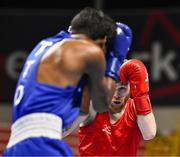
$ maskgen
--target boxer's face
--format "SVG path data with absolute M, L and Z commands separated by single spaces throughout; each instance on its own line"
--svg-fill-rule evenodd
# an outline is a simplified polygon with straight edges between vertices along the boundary
M 120 82 L 116 84 L 116 89 L 114 94 L 110 105 L 109 104 L 109 109 L 111 113 L 116 113 L 121 112 L 121 111 L 125 105 L 129 97 L 130 93 L 130 88 L 128 83 L 127 82 L 125 83 L 126 82 L 122 83 L 124 82 Z

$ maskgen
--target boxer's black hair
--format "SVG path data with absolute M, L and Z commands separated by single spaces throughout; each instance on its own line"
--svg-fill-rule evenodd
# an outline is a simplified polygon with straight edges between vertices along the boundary
M 107 36 L 107 40 L 110 40 L 116 33 L 116 26 L 115 22 L 110 16 L 106 15 L 103 11 L 99 10 L 89 7 L 85 7 L 84 9 L 80 11 L 77 15 L 75 15 L 71 22 L 70 30 L 69 30 L 71 34 L 76 34 L 78 33 L 87 35 L 89 37 L 94 40 L 101 38 L 103 38 L 106 36 Z

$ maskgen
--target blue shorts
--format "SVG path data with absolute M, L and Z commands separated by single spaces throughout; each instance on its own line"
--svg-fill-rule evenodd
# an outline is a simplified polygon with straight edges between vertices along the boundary
M 62 140 L 46 138 L 47 137 L 39 137 L 37 138 L 29 138 L 22 141 L 8 148 L 4 151 L 3 156 L 73 156 L 73 153 L 68 144 L 67 144 Z

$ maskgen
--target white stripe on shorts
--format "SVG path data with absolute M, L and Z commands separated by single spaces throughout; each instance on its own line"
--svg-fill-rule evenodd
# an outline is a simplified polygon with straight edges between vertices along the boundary
M 55 114 L 47 113 L 31 113 L 33 114 L 26 115 L 17 120 L 12 126 L 11 129 L 11 134 L 7 148 L 8 148 L 25 139 L 33 137 L 46 137 L 56 139 L 62 139 L 62 119 L 56 115 Z

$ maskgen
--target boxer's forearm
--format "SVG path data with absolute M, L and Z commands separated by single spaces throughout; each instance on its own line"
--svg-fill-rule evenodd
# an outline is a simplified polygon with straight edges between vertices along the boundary
M 110 77 L 109 78 L 108 76 L 104 78 L 104 84 L 106 84 L 106 91 L 108 94 L 107 93 L 108 97 L 108 105 L 111 103 L 113 95 L 114 95 L 116 85 L 116 81 Z
M 62 136 L 63 138 L 69 135 L 70 134 L 79 127 L 80 123 L 81 123 L 87 119 L 88 116 L 89 115 L 81 112 L 80 114 L 73 123 L 63 130 Z
M 89 107 L 89 111 L 88 116 L 80 125 L 80 127 L 82 127 L 91 123 L 95 118 L 97 113 L 94 109 L 92 104 L 92 100 Z
M 155 118 L 153 112 L 148 113 L 150 114 L 144 115 L 137 115 L 137 122 L 140 130 L 142 134 L 144 140 L 149 140 L 155 137 L 157 128 L 156 129 L 156 125 Z

